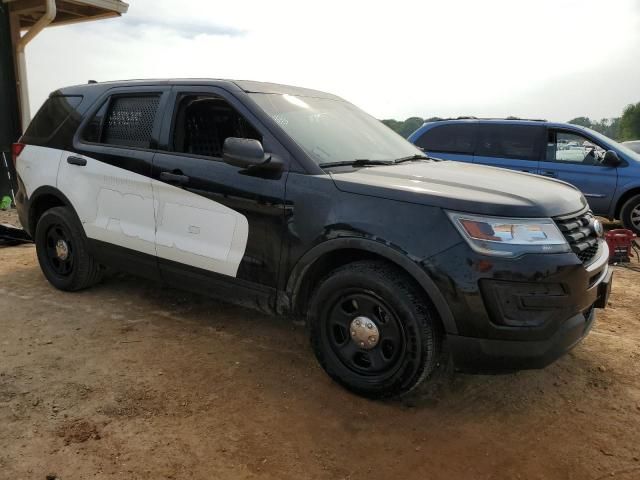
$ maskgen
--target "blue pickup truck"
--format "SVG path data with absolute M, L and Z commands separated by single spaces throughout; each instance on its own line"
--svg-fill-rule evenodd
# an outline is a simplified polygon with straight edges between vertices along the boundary
M 494 166 L 551 177 L 570 183 L 582 191 L 595 214 L 613 219 L 620 219 L 624 226 L 640 235 L 640 155 L 629 148 L 590 129 L 570 124 L 531 120 L 458 118 L 425 123 L 409 137 L 410 141 L 434 158 Z

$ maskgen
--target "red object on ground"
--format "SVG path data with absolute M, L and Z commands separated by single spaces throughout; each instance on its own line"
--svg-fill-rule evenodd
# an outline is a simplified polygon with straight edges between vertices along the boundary
M 636 236 L 631 230 L 625 229 L 615 229 L 606 233 L 605 238 L 609 248 L 609 263 L 616 263 L 629 262 L 634 255 L 632 251 L 633 242 Z

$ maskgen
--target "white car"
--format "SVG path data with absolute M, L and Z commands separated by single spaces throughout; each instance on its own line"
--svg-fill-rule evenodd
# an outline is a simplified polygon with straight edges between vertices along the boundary
M 631 141 L 623 142 L 622 144 L 627 147 L 633 151 L 637 153 L 640 153 L 640 140 L 634 140 L 636 141 Z

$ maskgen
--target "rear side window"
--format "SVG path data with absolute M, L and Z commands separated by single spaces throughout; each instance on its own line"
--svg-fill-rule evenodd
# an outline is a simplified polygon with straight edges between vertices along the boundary
M 82 96 L 52 96 L 47 99 L 29 125 L 22 140 L 28 143 L 40 143 L 45 142 L 52 138 L 58 130 L 75 110 L 82 101 Z
M 481 156 L 527 160 L 540 160 L 541 147 L 544 131 L 542 127 L 523 125 L 478 125 L 478 136 L 475 153 L 476 155 Z
M 425 132 L 414 144 L 426 151 L 465 154 L 473 154 L 475 129 L 475 125 L 469 124 L 459 124 L 455 125 L 445 125 L 433 127 Z
M 153 128 L 160 99 L 160 95 L 131 96 L 114 96 L 103 105 L 94 115 L 85 129 L 83 139 L 88 142 L 139 148 L 150 148 Z

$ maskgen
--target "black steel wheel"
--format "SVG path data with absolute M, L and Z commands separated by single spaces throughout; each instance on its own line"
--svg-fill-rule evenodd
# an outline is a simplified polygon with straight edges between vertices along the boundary
M 79 290 L 98 283 L 102 277 L 103 267 L 94 260 L 88 249 L 86 236 L 82 227 L 74 212 L 69 207 L 54 207 L 42 214 L 36 225 L 35 240 L 37 254 L 40 266 L 47 280 L 58 289 L 69 291 Z
M 48 227 L 45 235 L 46 249 L 46 259 L 51 269 L 58 275 L 63 276 L 67 276 L 71 274 L 73 270 L 73 258 L 74 254 L 73 247 L 73 242 L 68 231 L 64 225 L 60 223 L 54 223 Z
M 328 342 L 336 355 L 345 366 L 355 372 L 365 375 L 371 374 L 376 375 L 395 369 L 405 352 L 405 337 L 404 329 L 394 310 L 372 291 L 354 288 L 344 293 L 337 292 L 330 303 L 326 321 L 324 325 Z
M 331 377 L 345 387 L 364 396 L 378 398 L 406 393 L 418 385 L 433 372 L 439 362 L 441 347 L 441 328 L 428 299 L 406 274 L 394 266 L 381 261 L 363 261 L 352 263 L 334 271 L 319 285 L 311 302 L 308 314 L 311 331 L 311 342 L 319 362 Z

